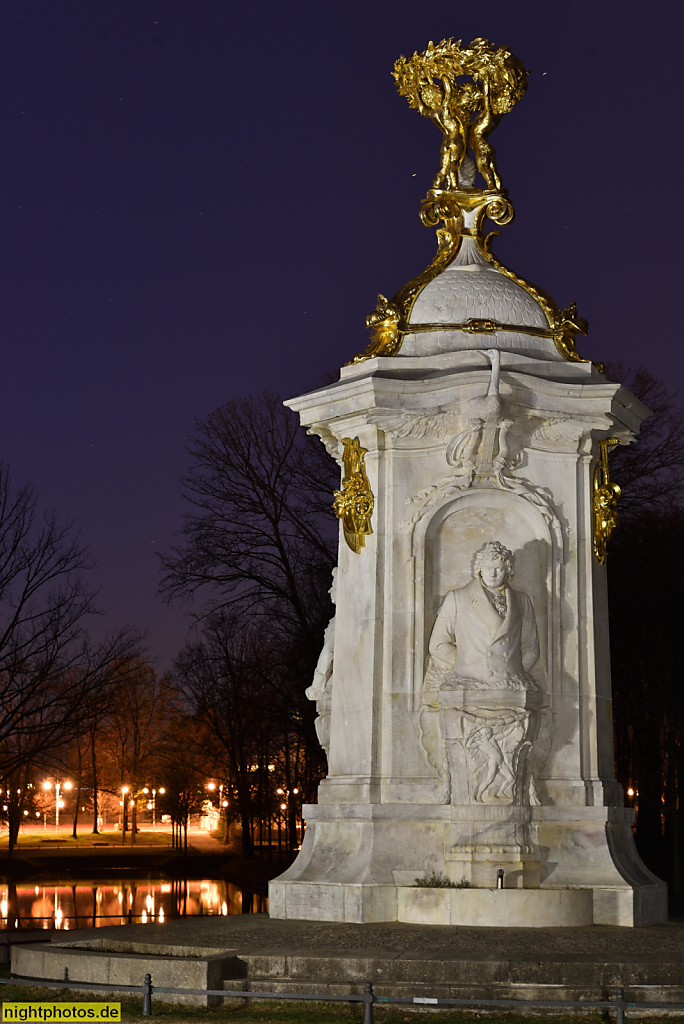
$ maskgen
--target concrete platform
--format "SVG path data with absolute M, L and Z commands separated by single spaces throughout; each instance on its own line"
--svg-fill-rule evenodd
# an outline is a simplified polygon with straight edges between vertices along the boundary
M 163 925 L 138 925 L 52 933 L 52 941 L 33 948 L 25 943 L 12 949 L 13 974 L 62 980 L 67 965 L 71 981 L 118 979 L 122 984 L 141 984 L 146 971 L 158 985 L 195 987 L 193 979 L 207 978 L 200 984 L 230 990 L 252 990 L 360 995 L 367 980 L 372 982 L 377 995 L 492 998 L 602 999 L 624 986 L 627 1000 L 638 1002 L 684 1002 L 684 921 L 633 930 L 612 927 L 516 929 L 394 924 L 347 924 L 270 920 L 267 915 L 209 917 L 167 922 Z

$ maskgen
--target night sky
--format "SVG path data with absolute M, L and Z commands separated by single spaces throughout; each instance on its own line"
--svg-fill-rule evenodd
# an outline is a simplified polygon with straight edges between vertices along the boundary
M 681 308 L 682 2 L 615 0 L 491 0 L 481 3 L 399 0 L 236 4 L 230 0 L 5 0 L 0 11 L 2 169 L 0 250 L 2 378 L 0 449 L 17 482 L 34 481 L 42 502 L 77 522 L 99 565 L 100 601 L 110 625 L 130 622 L 149 631 L 149 652 L 163 670 L 184 642 L 188 620 L 158 599 L 158 552 L 168 547 L 182 519 L 179 476 L 186 464 L 185 441 L 194 420 L 231 398 L 273 388 L 286 397 L 312 389 L 368 343 L 363 323 L 379 292 L 391 295 L 431 261 L 435 233 L 421 226 L 417 211 L 438 164 L 440 132 L 398 96 L 391 74 L 394 59 L 448 36 L 507 43 L 531 70 L 528 93 L 491 138 L 517 217 L 494 246 L 500 259 L 589 320 L 591 333 L 577 347 L 590 358 L 646 365 L 678 389 L 684 368 Z

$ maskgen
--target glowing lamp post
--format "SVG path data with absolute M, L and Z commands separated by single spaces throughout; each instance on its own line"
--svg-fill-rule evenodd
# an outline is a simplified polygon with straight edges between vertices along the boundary
M 55 795 L 55 831 L 57 831 L 59 827 L 59 811 L 64 808 L 65 804 L 63 799 L 60 798 L 60 791 L 63 784 L 64 791 L 69 791 L 73 788 L 73 784 L 69 781 L 63 783 L 57 782 L 54 783 Z M 43 783 L 43 789 L 47 791 L 53 788 L 53 784 L 50 780 Z

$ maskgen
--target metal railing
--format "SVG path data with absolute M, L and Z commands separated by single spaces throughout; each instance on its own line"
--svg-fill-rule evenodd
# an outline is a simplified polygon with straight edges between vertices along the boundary
M 0 978 L 0 983 L 26 987 L 67 989 L 107 993 L 121 992 L 131 995 L 143 995 L 143 1016 L 152 1015 L 152 995 L 157 992 L 172 995 L 251 999 L 257 999 L 360 1003 L 364 1005 L 364 1024 L 374 1024 L 373 1006 L 390 1004 L 419 1005 L 435 1007 L 482 1007 L 501 1008 L 534 1007 L 555 1009 L 572 1007 L 585 1009 L 604 1009 L 615 1012 L 615 1024 L 626 1024 L 626 1010 L 655 1009 L 684 1011 L 684 1003 L 629 1002 L 625 1000 L 623 987 L 617 987 L 614 999 L 595 1000 L 496 999 L 436 998 L 420 996 L 379 996 L 374 993 L 372 982 L 366 982 L 364 994 L 337 995 L 254 991 L 241 991 L 229 989 L 194 989 L 153 986 L 150 972 L 145 975 L 141 986 L 88 983 L 69 979 L 67 967 L 63 981 L 21 977 Z

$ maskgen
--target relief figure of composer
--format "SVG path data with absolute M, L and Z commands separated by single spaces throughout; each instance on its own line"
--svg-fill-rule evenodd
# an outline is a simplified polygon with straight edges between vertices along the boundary
M 529 673 L 539 659 L 539 642 L 534 611 L 529 595 L 508 585 L 514 569 L 514 555 L 502 544 L 496 541 L 485 544 L 475 555 L 473 561 L 473 579 L 466 586 L 447 592 L 439 611 L 430 637 L 429 648 L 432 663 L 426 683 L 441 676 L 440 688 L 537 690 L 538 686 Z
M 514 568 L 513 554 L 502 544 L 496 541 L 485 544 L 474 556 L 471 583 L 447 593 L 438 612 L 429 643 L 430 658 L 423 686 L 420 720 L 421 741 L 430 762 L 442 779 L 442 802 L 527 803 L 537 801 L 532 774 L 536 758 L 528 758 L 539 731 L 541 696 L 540 687 L 529 673 L 539 659 L 539 642 L 534 609 L 528 595 L 509 586 Z

